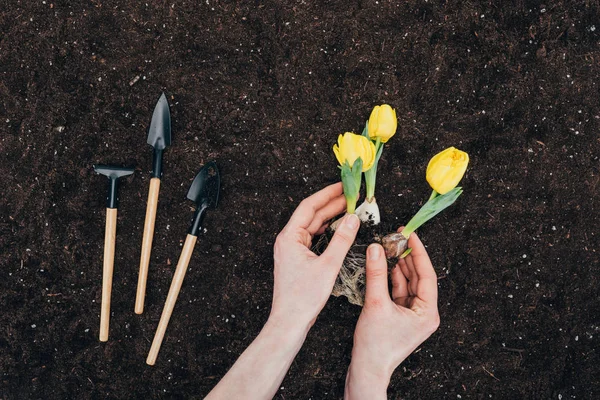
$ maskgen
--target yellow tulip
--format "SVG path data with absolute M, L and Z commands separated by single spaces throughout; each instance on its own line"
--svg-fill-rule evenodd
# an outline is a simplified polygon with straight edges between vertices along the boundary
M 395 110 L 390 106 L 384 103 L 383 105 L 374 107 L 368 121 L 368 129 L 369 137 L 373 140 L 380 138 L 381 142 L 385 143 L 396 133 L 397 125 L 397 119 Z
M 333 146 L 333 150 L 340 165 L 343 165 L 347 161 L 351 168 L 355 161 L 360 157 L 362 160 L 362 172 L 369 170 L 373 165 L 375 161 L 376 153 L 374 144 L 366 137 L 349 132 L 347 132 L 342 135 L 339 135 L 337 144 Z
M 426 178 L 432 188 L 441 195 L 445 194 L 457 186 L 465 172 L 469 161 L 469 157 L 467 153 L 452 147 L 450 147 L 435 155 L 430 161 L 427 167 Z

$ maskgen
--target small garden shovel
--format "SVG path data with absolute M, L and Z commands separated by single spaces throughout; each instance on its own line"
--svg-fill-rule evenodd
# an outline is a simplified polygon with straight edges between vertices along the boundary
M 97 173 L 107 176 L 110 181 L 109 192 L 107 201 L 105 235 L 103 269 L 101 313 L 99 340 L 104 342 L 108 340 L 109 332 L 110 309 L 114 263 L 116 231 L 118 199 L 117 195 L 118 183 L 118 179 L 131 174 L 134 172 L 134 168 L 126 168 L 104 165 L 94 165 L 94 168 Z
M 138 282 L 135 305 L 135 314 L 143 314 L 147 278 L 151 252 L 157 208 L 162 172 L 162 157 L 164 149 L 171 144 L 171 125 L 169 105 L 164 92 L 160 97 L 155 107 L 148 133 L 147 143 L 153 147 L 153 163 L 152 176 L 150 184 L 144 228 Z
M 197 207 L 193 217 L 191 225 L 175 271 L 158 327 L 154 337 L 150 351 L 146 361 L 148 365 L 154 365 L 164 337 L 165 332 L 174 308 L 191 256 L 207 210 L 216 207 L 218 202 L 220 189 L 220 178 L 216 163 L 213 161 L 206 164 L 199 172 L 195 178 L 187 194 L 187 198 L 195 202 Z

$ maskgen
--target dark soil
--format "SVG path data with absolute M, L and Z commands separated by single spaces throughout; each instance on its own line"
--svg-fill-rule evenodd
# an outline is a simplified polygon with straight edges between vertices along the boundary
M 391 399 L 600 398 L 599 211 L 600 25 L 597 1 L 433 2 L 358 1 L 168 2 L 17 0 L 0 4 L 0 173 L 3 179 L 0 209 L 0 399 L 125 398 L 200 398 L 212 388 L 261 329 L 269 313 L 272 287 L 272 244 L 300 200 L 339 178 L 331 148 L 340 132 L 361 130 L 373 105 L 387 102 L 398 110 L 399 132 L 389 143 L 380 162 L 377 195 L 384 221 L 395 226 L 406 223 L 431 193 L 424 177 L 428 158 L 452 144 L 470 153 L 471 165 L 462 183 L 465 191 L 457 203 L 419 230 L 439 275 L 441 327 L 393 376 L 389 391 Z M 361 308 L 331 297 L 285 379 L 277 399 L 337 399 L 342 397 L 354 326 Z M 219 209 L 208 213 L 155 368 L 144 364 L 193 210 L 185 194 L 199 167 L 213 158 L 220 164 L 223 191 Z M 173 144 L 166 153 L 144 315 L 133 313 L 152 149 L 144 142 L 153 107 L 162 90 L 168 94 L 173 119 Z M 110 341 L 98 342 L 106 188 L 107 180 L 93 172 L 94 162 L 136 166 L 136 173 L 122 182 L 119 212 Z

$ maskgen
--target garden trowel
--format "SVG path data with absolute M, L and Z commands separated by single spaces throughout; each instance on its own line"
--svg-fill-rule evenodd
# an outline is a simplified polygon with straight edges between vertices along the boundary
M 220 189 L 220 178 L 216 163 L 212 161 L 204 166 L 196 176 L 187 194 L 187 198 L 196 203 L 196 210 L 192 219 L 192 223 L 182 250 L 163 310 L 157 330 L 155 334 L 149 354 L 146 361 L 148 365 L 154 365 L 164 337 L 165 332 L 174 308 L 191 256 L 207 210 L 217 206 Z
M 150 185 L 144 226 L 139 273 L 135 306 L 135 313 L 140 314 L 143 312 L 147 278 L 153 238 L 159 192 L 162 173 L 162 157 L 164 149 L 171 144 L 171 125 L 169 105 L 164 92 L 160 97 L 155 107 L 152 118 L 148 134 L 147 143 L 153 146 L 153 162 L 152 177 L 150 181 Z
M 117 193 L 118 185 L 118 179 L 131 174 L 134 172 L 134 168 L 125 168 L 106 165 L 94 165 L 94 168 L 97 173 L 107 176 L 110 181 L 109 192 L 107 200 L 105 235 L 103 269 L 101 313 L 99 340 L 104 342 L 108 340 L 112 283 L 114 264 L 115 246 L 117 217 L 118 199 Z

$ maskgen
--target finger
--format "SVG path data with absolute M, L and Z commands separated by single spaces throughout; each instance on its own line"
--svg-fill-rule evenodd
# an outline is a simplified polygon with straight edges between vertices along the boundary
M 307 229 L 310 234 L 313 235 L 318 232 L 319 228 L 327 221 L 328 221 L 335 216 L 338 215 L 344 211 L 346 207 L 346 201 L 345 196 L 342 194 L 337 197 L 333 199 L 323 207 L 316 211 L 312 221 Z
M 407 280 L 408 284 L 407 283 L 409 293 L 410 295 L 410 286 L 411 276 L 412 272 L 410 271 L 406 261 L 407 257 L 403 259 L 402 258 L 398 260 L 397 266 L 399 267 L 402 273 Z
M 396 265 L 392 270 L 391 274 L 392 286 L 392 298 L 394 301 L 399 298 L 406 297 L 408 296 L 408 282 L 399 265 Z
M 314 234 L 318 236 L 324 234 L 326 230 L 329 225 L 328 223 L 324 223 L 317 231 L 317 232 Z
M 409 255 L 418 279 L 416 291 L 415 295 L 427 303 L 437 304 L 438 290 L 437 276 L 426 250 L 416 233 L 412 233 L 409 239 L 409 247 L 412 247 L 412 251 Z
M 287 225 L 289 227 L 297 228 L 298 227 L 306 229 L 312 222 L 317 211 L 327 205 L 331 200 L 336 198 L 343 193 L 342 183 L 341 182 L 331 185 L 330 185 L 302 201 L 292 215 Z
M 338 269 L 340 268 L 348 252 L 354 241 L 360 225 L 360 221 L 355 214 L 349 214 L 343 217 L 342 221 L 336 230 L 328 246 L 322 256 L 326 263 L 333 266 Z
M 413 260 L 409 253 L 409 255 L 403 259 L 406 264 L 408 284 L 409 294 L 415 296 L 417 292 L 418 284 L 419 279 L 415 269 Z
M 387 264 L 382 245 L 376 244 L 371 244 L 367 250 L 366 273 L 366 282 L 365 305 L 375 305 L 383 303 L 387 299 L 389 299 L 387 269 Z

